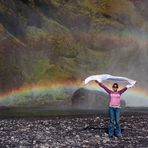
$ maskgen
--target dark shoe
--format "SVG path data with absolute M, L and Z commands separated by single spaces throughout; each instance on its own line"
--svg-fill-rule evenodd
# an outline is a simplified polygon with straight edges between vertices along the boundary
M 113 138 L 113 135 L 109 135 L 109 138 Z
M 122 134 L 121 136 L 117 136 L 118 139 L 122 139 Z

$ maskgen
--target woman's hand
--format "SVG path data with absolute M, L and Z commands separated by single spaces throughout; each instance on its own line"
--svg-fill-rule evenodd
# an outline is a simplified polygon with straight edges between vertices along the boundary
M 99 84 L 100 84 L 100 82 L 96 80 L 94 81 Z

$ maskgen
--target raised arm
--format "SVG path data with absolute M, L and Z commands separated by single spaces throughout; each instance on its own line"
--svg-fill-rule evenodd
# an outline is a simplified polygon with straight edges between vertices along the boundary
M 107 88 L 107 87 L 103 85 L 104 84 L 97 81 L 95 81 L 99 86 L 103 88 L 106 92 L 110 94 L 111 92 L 111 90 Z
M 117 92 L 121 93 L 120 94 L 124 93 L 127 89 L 127 87 L 125 87 Z

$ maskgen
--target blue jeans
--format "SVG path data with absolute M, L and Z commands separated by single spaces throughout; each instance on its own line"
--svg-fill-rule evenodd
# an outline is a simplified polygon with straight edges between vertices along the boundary
M 109 110 L 109 116 L 110 118 L 108 130 L 109 134 L 109 136 L 113 136 L 115 133 L 115 136 L 121 136 L 120 120 L 120 108 L 110 107 L 109 108 L 108 112 Z

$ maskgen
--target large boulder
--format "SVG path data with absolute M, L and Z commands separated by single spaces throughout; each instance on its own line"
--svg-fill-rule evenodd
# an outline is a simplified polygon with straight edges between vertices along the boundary
M 85 88 L 81 88 L 77 90 L 73 93 L 72 98 L 72 105 L 74 108 L 85 109 L 98 109 L 107 108 L 108 106 L 109 97 L 106 93 L 95 90 L 90 90 Z M 125 101 L 122 100 L 121 102 L 121 106 L 125 106 Z

